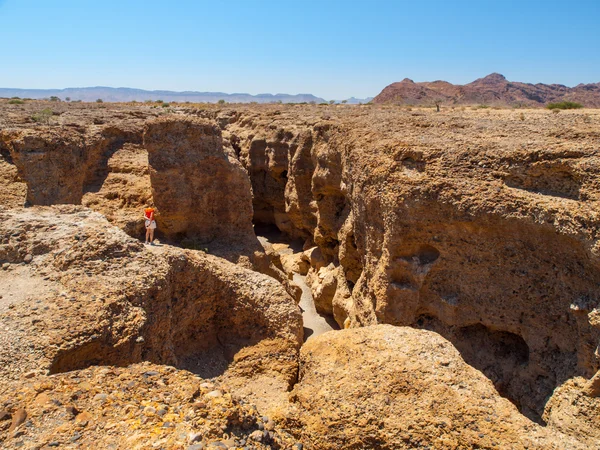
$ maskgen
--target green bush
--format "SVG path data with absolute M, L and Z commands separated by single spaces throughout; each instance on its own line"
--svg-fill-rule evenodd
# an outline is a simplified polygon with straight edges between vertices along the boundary
M 12 99 L 7 103 L 12 104 L 18 104 L 18 105 L 26 103 L 22 100 L 18 99 Z
M 564 102 L 548 103 L 547 108 L 551 110 L 559 109 L 563 110 L 570 109 L 578 109 L 583 108 L 583 105 L 575 102 L 567 101 L 562 101 Z
M 166 107 L 165 108 L 170 106 L 169 103 L 162 103 L 162 107 Z
M 226 103 L 224 99 L 219 99 L 217 103 L 223 105 L 221 104 L 225 104 Z
M 98 99 L 97 98 L 96 103 L 103 103 L 103 100 L 102 99 Z
M 48 125 L 53 114 L 53 112 L 50 108 L 46 108 L 41 111 L 33 115 L 31 118 L 34 122 Z

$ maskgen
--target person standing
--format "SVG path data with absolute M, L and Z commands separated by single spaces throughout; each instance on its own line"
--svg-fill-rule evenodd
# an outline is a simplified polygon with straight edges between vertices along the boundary
M 151 207 L 145 208 L 144 214 L 146 233 L 146 239 L 145 244 L 153 245 L 154 237 L 154 232 L 157 227 L 155 217 L 155 209 Z

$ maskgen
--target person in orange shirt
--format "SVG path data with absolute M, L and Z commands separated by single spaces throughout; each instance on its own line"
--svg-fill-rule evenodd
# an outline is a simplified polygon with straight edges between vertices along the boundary
M 144 215 L 146 232 L 146 239 L 145 244 L 153 245 L 154 236 L 154 232 L 157 227 L 155 217 L 155 209 L 151 207 L 145 209 Z

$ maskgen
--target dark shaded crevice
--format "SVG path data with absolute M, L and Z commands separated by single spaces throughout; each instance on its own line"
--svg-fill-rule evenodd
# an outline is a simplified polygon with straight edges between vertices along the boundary
M 542 416 L 545 404 L 555 389 L 562 381 L 545 366 L 556 364 L 564 369 L 570 366 L 570 376 L 575 375 L 576 358 L 571 358 L 556 348 L 554 355 L 541 355 L 546 370 L 535 361 L 531 360 L 530 349 L 523 337 L 511 332 L 489 328 L 480 323 L 459 327 L 446 325 L 438 318 L 430 314 L 421 314 L 412 326 L 437 332 L 452 343 L 460 353 L 466 363 L 479 370 L 493 383 L 499 394 L 513 403 L 522 414 L 538 424 L 545 425 Z

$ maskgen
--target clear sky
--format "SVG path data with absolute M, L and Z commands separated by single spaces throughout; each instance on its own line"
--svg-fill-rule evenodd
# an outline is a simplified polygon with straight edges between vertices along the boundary
M 408 77 L 416 81 L 443 79 L 455 83 L 465 83 L 497 71 L 514 81 L 574 84 L 600 81 L 600 0 L 519 0 L 441 1 L 281 0 L 0 0 L 0 87 L 27 88 L 56 88 L 94 86 L 130 87 L 153 89 L 262 93 L 310 93 L 329 99 L 374 96 L 389 83 Z

